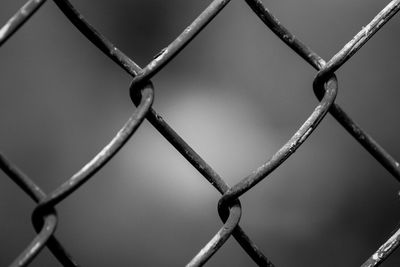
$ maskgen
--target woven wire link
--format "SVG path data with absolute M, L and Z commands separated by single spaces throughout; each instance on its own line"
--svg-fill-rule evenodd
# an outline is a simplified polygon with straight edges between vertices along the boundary
M 298 149 L 318 126 L 328 112 L 397 180 L 400 181 L 399 165 L 386 151 L 352 120 L 335 101 L 338 90 L 338 84 L 335 72 L 340 68 L 387 22 L 393 17 L 400 8 L 400 0 L 393 0 L 383 9 L 357 34 L 338 52 L 328 62 L 323 59 L 295 36 L 278 21 L 260 0 L 244 0 L 256 16 L 290 48 L 317 70 L 313 85 L 314 92 L 319 101 L 314 110 L 289 140 L 267 161 L 236 184 L 230 187 L 210 165 L 195 152 L 163 119 L 152 107 L 154 92 L 153 85 L 150 80 L 196 37 L 230 1 L 226 0 L 215 0 L 171 43 L 158 54 L 143 69 L 121 51 L 85 20 L 81 13 L 67 0 L 54 0 L 56 5 L 79 31 L 99 49 L 133 78 L 130 88 L 130 96 L 136 110 L 114 137 L 97 155 L 71 177 L 52 192 L 46 193 L 4 155 L 0 153 L 0 168 L 28 195 L 37 203 L 32 215 L 32 221 L 37 234 L 10 266 L 27 266 L 46 245 L 63 266 L 79 266 L 54 235 L 58 219 L 55 208 L 91 178 L 121 149 L 140 126 L 144 119 L 148 120 L 165 139 L 222 194 L 218 204 L 219 215 L 224 224 L 210 240 L 186 266 L 203 266 L 224 244 L 228 238 L 232 235 L 254 262 L 261 266 L 275 266 L 239 225 L 242 210 L 239 198 L 267 177 Z M 0 30 L 0 47 L 45 3 L 45 0 L 29 0 Z M 376 266 L 383 262 L 400 244 L 400 227 L 395 232 L 362 266 Z

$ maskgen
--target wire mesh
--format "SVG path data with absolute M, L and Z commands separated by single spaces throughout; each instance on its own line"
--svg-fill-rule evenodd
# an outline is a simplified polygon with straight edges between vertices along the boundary
M 317 72 L 313 85 L 314 92 L 319 102 L 292 137 L 267 161 L 237 183 L 230 187 L 212 167 L 182 138 L 164 120 L 153 108 L 154 86 L 150 80 L 172 60 L 229 4 L 230 0 L 214 0 L 202 12 L 178 37 L 153 58 L 143 69 L 120 50 L 84 19 L 82 14 L 67 0 L 54 0 L 55 4 L 78 30 L 101 51 L 132 77 L 130 88 L 130 97 L 136 108 L 133 114 L 110 142 L 92 159 L 71 177 L 52 192 L 46 193 L 3 154 L 0 154 L 0 168 L 37 204 L 32 214 L 32 223 L 38 234 L 15 259 L 10 266 L 26 266 L 34 260 L 46 245 L 60 263 L 65 266 L 79 266 L 77 259 L 70 255 L 55 235 L 58 216 L 55 208 L 95 175 L 129 140 L 146 118 L 162 136 L 222 195 L 218 203 L 218 211 L 223 225 L 187 264 L 187 266 L 202 266 L 223 246 L 230 236 L 233 236 L 250 258 L 259 266 L 274 266 L 274 264 L 252 240 L 239 224 L 242 213 L 242 209 L 239 198 L 250 191 L 272 173 L 296 151 L 316 129 L 327 113 L 331 114 L 356 141 L 362 146 L 398 181 L 400 177 L 399 163 L 376 142 L 372 137 L 359 127 L 335 101 L 338 90 L 338 79 L 335 74 L 365 43 L 395 15 L 400 8 L 400 0 L 393 0 L 385 7 L 358 33 L 338 52 L 327 62 L 281 24 L 260 0 L 245 0 L 247 4 L 258 18 L 290 48 L 314 68 Z M 0 45 L 4 44 L 44 4 L 44 0 L 30 0 L 0 29 Z M 400 228 L 361 265 L 365 266 L 377 266 L 387 259 L 400 243 Z

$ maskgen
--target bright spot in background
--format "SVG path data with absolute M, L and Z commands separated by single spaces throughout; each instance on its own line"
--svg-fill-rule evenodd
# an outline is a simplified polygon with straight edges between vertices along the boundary
M 191 85 L 183 85 L 184 90 L 178 90 L 182 93 L 176 93 L 173 98 L 160 100 L 163 106 L 160 114 L 193 149 L 231 186 L 247 175 L 272 155 L 273 148 L 277 146 L 274 131 L 265 128 L 266 115 L 263 122 L 248 107 L 249 103 L 235 90 L 212 90 L 213 86 L 206 88 L 190 88 Z M 203 203 L 215 203 L 219 195 L 215 188 L 204 179 L 168 142 L 152 129 L 146 128 L 146 141 L 140 136 L 138 141 L 133 141 L 133 148 L 126 153 L 141 153 L 140 157 L 132 155 L 124 157 L 127 174 L 138 172 L 149 178 L 143 179 L 138 177 L 144 187 L 156 185 L 156 188 L 162 188 L 155 196 L 171 202 L 178 207 L 194 202 L 201 209 Z M 132 157 L 136 163 L 132 165 Z
M 242 2 L 233 2 L 207 29 L 155 78 L 156 92 L 155 108 L 183 139 L 211 165 L 229 185 L 233 185 L 270 158 L 300 125 L 316 103 L 310 87 L 315 73 L 309 73 L 305 63 L 273 36 Z M 129 84 L 121 72 L 79 34 L 50 2 L 12 40 L 2 51 L 3 88 L 2 119 L 2 144 L 9 155 L 47 191 L 64 181 L 64 177 L 86 162 L 108 141 L 132 111 L 126 88 Z M 240 224 L 278 266 L 320 266 L 330 260 L 330 266 L 357 266 L 389 235 L 398 219 L 398 199 L 395 195 L 398 187 L 383 168 L 328 116 L 304 145 L 280 167 L 248 193 L 241 197 L 244 213 Z M 145 122 L 119 154 L 88 183 L 59 205 L 60 222 L 57 234 L 76 258 L 85 265 L 114 266 L 116 258 L 122 266 L 183 266 L 222 225 L 215 208 L 220 195 L 149 123 Z M 340 70 L 340 91 L 338 101 L 349 114 L 395 155 L 399 155 L 396 114 L 396 67 L 397 41 L 394 33 L 399 26 L 395 18 L 350 61 Z M 174 4 L 157 1 L 130 1 L 133 6 L 140 2 L 140 12 L 132 16 L 136 9 L 125 5 L 127 1 L 118 0 L 114 2 L 104 1 L 114 7 L 115 12 L 107 8 L 93 10 L 90 3 L 83 3 L 85 16 L 138 62 L 145 62 L 200 11 L 191 4 L 177 10 Z M 284 2 L 271 3 L 271 9 L 287 27 L 319 53 L 328 59 L 382 8 L 382 2 L 364 0 L 362 11 L 358 2 L 332 1 Z M 0 261 L 2 266 L 9 263 L 34 234 L 28 218 L 34 204 L 4 176 L 2 180 L 2 226 L 6 227 L 1 238 L 15 242 L 2 244 Z M 229 248 L 230 239 L 206 266 L 248 266 L 252 263 L 237 244 Z M 154 16 L 152 25 L 145 18 L 156 10 L 151 2 L 163 3 L 162 16 Z M 55 261 L 45 250 L 31 266 L 56 266 L 42 263 L 43 256 Z M 183 21 L 182 10 L 194 12 Z M 12 14 L 2 9 L 3 19 Z M 238 258 L 249 261 L 240 265 Z M 341 13 L 340 21 L 333 14 Z M 53 133 L 44 139 L 46 132 Z M 307 102 L 306 93 L 312 101 Z M 333 26 L 335 31 L 326 31 Z

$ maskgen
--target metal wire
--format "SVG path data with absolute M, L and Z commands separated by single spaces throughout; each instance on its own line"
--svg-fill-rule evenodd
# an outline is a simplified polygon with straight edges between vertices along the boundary
M 46 245 L 63 266 L 79 266 L 54 235 L 58 219 L 55 208 L 91 178 L 121 149 L 140 126 L 143 120 L 147 119 L 162 136 L 213 186 L 222 194 L 218 204 L 218 209 L 223 225 L 204 247 L 192 259 L 186 266 L 202 266 L 221 248 L 228 239 L 232 235 L 254 262 L 260 266 L 275 266 L 239 225 L 242 212 L 239 198 L 263 180 L 284 162 L 299 148 L 318 126 L 328 112 L 398 181 L 400 181 L 399 163 L 388 153 L 369 135 L 359 127 L 335 101 L 338 90 L 338 83 L 335 72 L 344 64 L 388 21 L 400 10 L 400 0 L 393 0 L 386 7 L 334 56 L 328 62 L 323 59 L 295 36 L 279 22 L 265 6 L 261 0 L 244 0 L 267 27 L 303 59 L 318 71 L 313 83 L 314 92 L 319 102 L 310 115 L 293 135 L 269 160 L 231 187 L 176 133 L 152 107 L 154 95 L 153 85 L 150 80 L 161 70 L 217 16 L 230 1 L 226 0 L 214 0 L 208 6 L 178 37 L 159 53 L 143 69 L 138 65 L 85 20 L 82 14 L 67 0 L 54 0 L 56 5 L 79 31 L 100 50 L 124 70 L 132 76 L 130 95 L 136 110 L 112 140 L 91 160 L 70 178 L 53 191 L 47 194 L 14 164 L 2 154 L 0 154 L 0 169 L 37 203 L 32 215 L 33 226 L 38 233 L 10 266 L 27 266 Z M 29 0 L 0 30 L 0 47 L 44 4 L 44 0 Z M 400 244 L 400 227 L 362 266 L 376 266 L 383 262 Z

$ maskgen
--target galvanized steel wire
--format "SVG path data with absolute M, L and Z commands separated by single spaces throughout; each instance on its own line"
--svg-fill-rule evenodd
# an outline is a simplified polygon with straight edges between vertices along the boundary
M 223 246 L 227 239 L 232 235 L 254 262 L 261 266 L 275 266 L 239 225 L 242 210 L 239 198 L 267 177 L 299 148 L 318 126 L 328 112 L 399 182 L 400 178 L 399 163 L 351 119 L 335 100 L 338 90 L 338 81 L 335 72 L 344 64 L 388 21 L 400 10 L 400 0 L 393 0 L 383 9 L 331 59 L 326 61 L 313 51 L 282 25 L 265 6 L 261 0 L 245 0 L 251 9 L 271 31 L 275 33 L 284 43 L 318 71 L 312 85 L 319 102 L 314 110 L 289 140 L 267 161 L 236 184 L 230 187 L 209 164 L 196 153 L 163 119 L 152 107 L 154 91 L 151 79 L 191 42 L 224 8 L 231 1 L 227 0 L 214 0 L 178 37 L 159 53 L 143 69 L 138 65 L 84 19 L 83 15 L 67 0 L 54 0 L 56 5 L 79 31 L 99 49 L 132 77 L 130 96 L 136 110 L 114 137 L 96 156 L 55 190 L 47 194 L 3 154 L 0 154 L 0 169 L 38 204 L 32 213 L 32 221 L 37 234 L 10 266 L 28 266 L 46 245 L 63 266 L 79 266 L 76 260 L 65 250 L 55 234 L 58 219 L 56 209 L 57 205 L 72 194 L 91 178 L 125 145 L 146 118 L 175 149 L 215 187 L 222 195 L 218 203 L 219 214 L 224 224 L 209 241 L 186 266 L 202 266 Z M 45 0 L 29 0 L 0 30 L 0 47 L 44 4 Z M 362 265 L 363 266 L 376 266 L 383 262 L 400 244 L 400 228 Z

